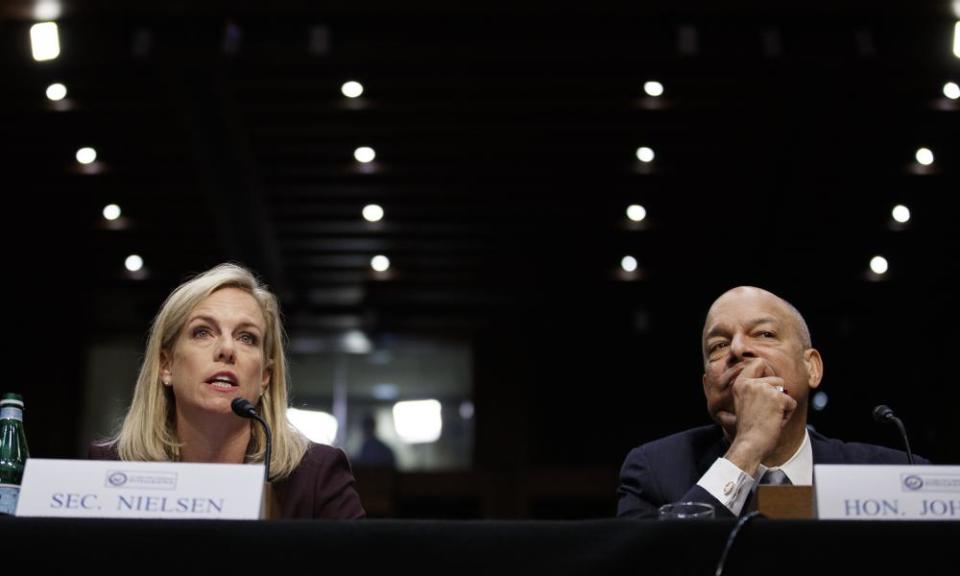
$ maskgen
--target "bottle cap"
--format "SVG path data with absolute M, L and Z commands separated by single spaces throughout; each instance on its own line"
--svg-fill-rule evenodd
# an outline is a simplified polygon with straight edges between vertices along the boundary
M 22 409 L 24 405 L 21 394 L 11 393 L 5 393 L 0 401 L 0 406 L 14 406 L 18 407 Z

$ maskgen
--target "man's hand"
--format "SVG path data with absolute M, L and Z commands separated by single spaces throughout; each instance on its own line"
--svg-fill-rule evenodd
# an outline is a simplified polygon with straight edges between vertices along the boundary
M 797 406 L 797 402 L 778 388 L 784 386 L 784 380 L 773 373 L 762 359 L 751 360 L 732 384 L 732 390 L 737 418 L 735 439 L 724 457 L 752 476 L 760 463 L 776 449 L 782 430 Z

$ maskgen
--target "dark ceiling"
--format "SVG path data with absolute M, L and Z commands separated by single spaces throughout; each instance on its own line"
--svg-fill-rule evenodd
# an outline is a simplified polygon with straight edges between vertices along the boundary
M 13 2 L 0 11 L 0 98 L 8 229 L 4 237 L 18 300 L 45 319 L 27 334 L 48 346 L 48 326 L 67 321 L 84 342 L 118 333 L 142 334 L 165 293 L 190 274 L 227 259 L 249 264 L 280 292 L 291 338 L 333 334 L 358 327 L 376 336 L 410 333 L 480 340 L 478 355 L 489 354 L 533 379 L 519 395 L 528 401 L 559 384 L 579 391 L 545 400 L 544 409 L 513 414 L 532 430 L 573 404 L 615 412 L 612 454 L 633 441 L 637 427 L 616 403 L 678 398 L 621 388 L 640 374 L 692 382 L 683 401 L 699 402 L 698 330 L 706 305 L 724 288 L 745 283 L 765 285 L 794 300 L 841 364 L 834 378 L 887 377 L 878 398 L 907 378 L 932 382 L 956 345 L 954 294 L 958 273 L 956 201 L 960 104 L 942 97 L 943 83 L 960 77 L 951 48 L 954 20 L 949 3 L 813 3 L 720 9 L 712 2 L 598 3 L 568 9 L 546 4 L 517 9 L 509 3 L 377 3 L 239 2 L 226 9 L 186 2 L 66 3 L 59 24 L 63 54 L 53 62 L 37 63 L 29 55 L 30 2 Z M 903 357 L 926 357 L 930 365 L 918 370 L 912 359 L 888 366 L 875 361 L 882 333 L 910 343 Z M 93 169 L 80 167 L 72 158 L 80 146 L 95 146 L 100 161 Z M 868 261 L 878 253 L 890 260 L 890 273 L 880 280 L 867 274 Z M 566 458 L 550 438 L 532 438 L 546 460 Z M 387 218 L 373 225 L 359 215 L 370 201 L 383 205 Z M 68 100 L 52 104 L 43 97 L 47 84 L 65 82 Z M 145 273 L 133 278 L 122 266 L 130 252 L 144 256 Z M 909 205 L 914 220 L 894 226 L 889 212 L 897 202 Z M 342 97 L 339 86 L 352 78 L 367 88 L 357 101 Z M 633 202 L 647 207 L 648 220 L 632 225 L 623 212 Z M 374 146 L 377 160 L 364 166 L 352 158 L 356 146 Z M 121 205 L 123 220 L 107 224 L 99 213 L 108 202 Z M 376 275 L 368 264 L 376 253 L 390 257 L 390 273 Z M 917 166 L 913 153 L 923 145 L 935 151 L 934 166 Z M 664 83 L 664 96 L 651 99 L 641 89 L 648 79 Z M 618 267 L 626 254 L 637 257 L 640 272 L 627 276 Z M 638 146 L 652 146 L 657 158 L 647 166 L 634 156 Z M 593 396 L 574 385 L 610 381 Z M 478 396 L 484 378 L 508 369 L 478 369 Z M 644 432 L 677 427 L 665 418 Z

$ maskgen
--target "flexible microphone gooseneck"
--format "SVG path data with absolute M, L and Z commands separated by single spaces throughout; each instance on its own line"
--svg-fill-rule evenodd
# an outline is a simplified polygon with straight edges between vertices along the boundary
M 874 408 L 872 413 L 875 421 L 882 424 L 894 423 L 898 429 L 902 437 L 906 450 L 908 462 L 911 466 L 914 462 L 909 440 L 903 424 L 899 418 L 895 416 L 892 409 L 885 405 L 879 405 Z
M 231 403 L 231 407 L 234 413 L 241 417 L 255 420 L 261 424 L 265 433 L 265 475 L 264 480 L 268 483 L 270 476 L 270 465 L 272 449 L 272 436 L 270 428 L 266 421 L 258 414 L 254 406 L 247 400 L 241 397 L 235 397 Z
M 760 511 L 752 511 L 739 518 L 734 527 L 729 534 L 717 566 L 714 572 L 714 576 L 723 576 L 724 571 L 727 559 L 735 541 L 737 536 L 744 526 L 756 517 L 761 517 Z

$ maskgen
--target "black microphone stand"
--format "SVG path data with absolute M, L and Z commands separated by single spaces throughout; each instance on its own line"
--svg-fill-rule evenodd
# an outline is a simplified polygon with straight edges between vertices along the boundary
M 265 466 L 264 481 L 269 483 L 270 473 L 269 475 L 272 450 L 272 436 L 270 428 L 266 421 L 258 414 L 255 408 L 250 402 L 243 398 L 237 396 L 231 403 L 231 407 L 235 414 L 241 417 L 255 420 L 260 423 L 263 428 L 265 435 L 265 455 L 264 462 Z
M 901 420 L 895 416 L 892 409 L 885 405 L 877 405 L 873 411 L 873 418 L 879 423 L 884 424 L 892 422 L 897 426 L 904 443 L 908 460 L 908 464 L 913 465 L 914 461 L 907 433 Z

